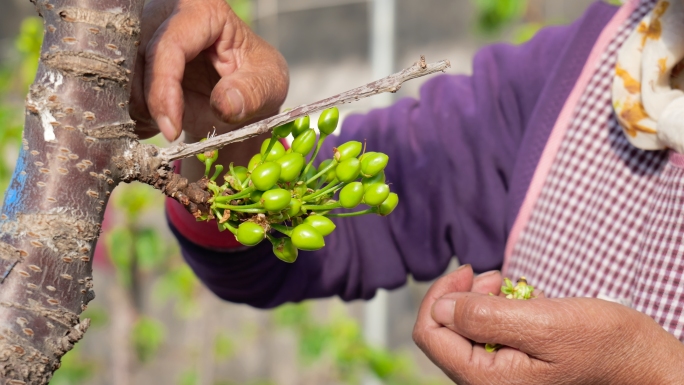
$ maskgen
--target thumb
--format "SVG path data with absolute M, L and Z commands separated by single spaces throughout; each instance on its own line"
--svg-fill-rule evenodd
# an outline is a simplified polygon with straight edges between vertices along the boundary
M 258 41 L 254 50 L 244 57 L 244 61 L 235 71 L 222 77 L 213 89 L 210 100 L 212 108 L 217 117 L 227 123 L 235 124 L 270 115 L 277 112 L 284 101 L 288 90 L 289 82 L 289 76 L 285 60 L 279 52 L 262 41 Z M 255 35 L 255 39 L 262 40 Z
M 535 355 L 541 353 L 540 348 L 562 336 L 555 334 L 564 332 L 573 326 L 570 308 L 573 303 L 551 299 L 513 300 L 502 297 L 471 293 L 450 293 L 437 300 L 432 309 L 432 317 L 436 322 L 469 339 L 481 343 L 497 343 L 518 349 L 528 354 Z

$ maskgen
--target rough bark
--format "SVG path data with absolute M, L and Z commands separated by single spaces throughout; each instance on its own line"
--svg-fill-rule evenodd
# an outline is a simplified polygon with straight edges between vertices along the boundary
M 92 256 L 101 228 L 104 210 L 111 192 L 119 182 L 139 181 L 151 185 L 184 204 L 193 213 L 203 213 L 208 196 L 205 180 L 192 183 L 171 171 L 169 162 L 251 137 L 314 111 L 379 93 L 396 91 L 404 81 L 446 69 L 449 62 L 427 64 L 422 60 L 403 72 L 348 92 L 276 116 L 198 145 L 184 145 L 164 150 L 138 142 L 133 131 L 135 125 L 128 112 L 130 86 L 139 36 L 143 0 L 34 0 L 38 12 L 44 19 L 45 34 L 38 73 L 26 100 L 26 115 L 23 144 L 0 217 L 0 385 L 45 385 L 60 365 L 60 358 L 82 338 L 89 325 L 89 320 L 78 317 L 94 297 L 92 274 Z
M 0 384 L 46 384 L 60 364 L 60 357 L 72 348 L 89 326 L 89 320 L 80 320 L 79 315 L 94 297 L 92 277 L 92 254 L 100 232 L 104 209 L 111 191 L 120 180 L 120 171 L 113 163 L 113 157 L 130 149 L 135 143 L 134 124 L 128 113 L 129 90 L 140 29 L 139 23 L 144 0 L 36 0 L 37 12 L 44 18 L 45 35 L 39 69 L 26 101 L 26 117 L 23 144 L 12 181 L 6 195 L 0 223 L 0 273 L 2 277 L 0 288 Z

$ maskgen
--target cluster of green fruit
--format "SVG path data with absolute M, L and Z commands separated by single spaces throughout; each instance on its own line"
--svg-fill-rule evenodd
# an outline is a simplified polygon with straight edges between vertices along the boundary
M 527 300 L 533 298 L 534 287 L 528 284 L 526 277 L 520 277 L 514 286 L 509 278 L 504 278 L 504 284 L 501 288 L 501 291 L 507 299 L 512 299 Z M 499 344 L 493 344 L 487 343 L 485 346 L 485 350 L 491 353 L 496 351 L 503 346 Z M 491 292 L 490 295 L 494 295 Z
M 363 144 L 356 141 L 347 142 L 334 149 L 331 158 L 325 160 L 316 168 L 313 164 L 326 137 L 333 133 L 338 125 L 339 113 L 338 108 L 331 108 L 322 112 L 318 121 L 319 137 L 310 126 L 310 120 L 307 116 L 273 129 L 271 137 L 263 142 L 260 153 L 253 156 L 247 167 L 230 165 L 222 185 L 215 182 L 225 167 L 216 164 L 213 176 L 209 178 L 210 171 L 218 157 L 218 150 L 208 151 L 196 157 L 205 164 L 205 176 L 209 179 L 208 190 L 213 194 L 209 202 L 211 213 L 197 219 L 204 220 L 216 219 L 220 230 L 232 232 L 240 243 L 247 246 L 255 246 L 266 238 L 272 243 L 274 254 L 283 261 L 295 262 L 299 250 L 317 250 L 325 246 L 324 237 L 333 232 L 335 225 L 329 217 L 348 217 L 368 214 L 389 215 L 398 204 L 398 197 L 385 182 L 384 169 L 389 161 L 386 154 L 375 152 L 366 152 Z M 364 203 L 368 208 L 356 212 L 330 213 L 336 209 L 352 209 Z M 295 138 L 287 151 L 280 141 L 291 134 Z M 284 237 L 274 237 L 272 230 L 282 233 Z

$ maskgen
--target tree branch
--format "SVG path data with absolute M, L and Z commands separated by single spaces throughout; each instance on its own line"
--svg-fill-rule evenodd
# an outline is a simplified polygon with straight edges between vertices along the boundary
M 131 142 L 131 150 L 113 160 L 121 173 L 121 181 L 128 182 L 135 180 L 150 185 L 178 201 L 197 217 L 211 214 L 206 203 L 211 195 L 206 189 L 208 178 L 192 183 L 170 169 L 170 161 L 191 157 L 209 150 L 220 148 L 230 143 L 239 142 L 264 133 L 269 130 L 311 113 L 385 92 L 396 92 L 406 81 L 445 70 L 451 66 L 448 60 L 428 64 L 422 55 L 420 61 L 408 68 L 387 77 L 311 104 L 301 106 L 231 132 L 211 138 L 205 141 L 191 144 L 181 144 L 164 149 L 148 144 L 142 144 L 136 141 Z
M 450 67 L 450 61 L 444 60 L 430 64 L 426 63 L 423 56 L 421 60 L 412 66 L 392 75 L 345 92 L 310 104 L 300 106 L 272 117 L 249 125 L 237 130 L 211 138 L 205 141 L 191 144 L 181 144 L 160 150 L 159 155 L 162 164 L 167 164 L 171 161 L 186 158 L 213 149 L 221 148 L 230 143 L 239 142 L 264 133 L 271 129 L 318 111 L 338 105 L 348 103 L 385 92 L 397 92 L 404 82 L 420 77 L 438 72 L 442 72 Z

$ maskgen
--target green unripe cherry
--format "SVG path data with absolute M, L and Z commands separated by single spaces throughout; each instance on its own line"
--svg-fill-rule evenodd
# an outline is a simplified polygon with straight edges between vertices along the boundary
M 246 167 L 242 166 L 238 166 L 233 168 L 233 172 L 240 182 L 243 182 L 248 176 L 248 170 Z
M 281 189 L 273 189 L 264 192 L 261 199 L 261 202 L 266 210 L 274 212 L 280 211 L 286 208 L 290 204 L 291 198 L 291 194 L 289 190 Z
M 395 193 L 390 193 L 386 200 L 380 205 L 378 210 L 378 214 L 382 216 L 386 216 L 393 212 L 396 207 L 397 206 L 399 201 L 398 199 L 398 195 Z
M 298 182 L 295 186 L 293 190 L 296 196 L 300 198 L 307 195 L 308 193 L 308 189 L 304 182 Z M 306 173 L 309 174 L 309 172 Z
M 339 181 L 346 183 L 354 181 L 358 177 L 361 170 L 361 162 L 356 158 L 350 158 L 340 163 L 336 168 L 336 175 Z
M 209 150 L 202 153 L 196 155 L 197 159 L 201 161 L 201 162 L 205 162 L 208 158 L 209 159 L 213 162 L 217 161 L 218 155 L 218 150 Z
M 229 172 L 224 175 L 225 181 L 234 189 L 238 191 L 242 189 L 241 184 L 245 181 L 248 176 L 248 169 L 243 166 L 238 166 L 233 168 L 233 173 Z M 235 177 L 232 177 L 234 173 Z
M 318 250 L 324 247 L 325 243 L 322 235 L 315 228 L 308 224 L 301 224 L 293 229 L 291 238 L 295 247 L 301 250 L 310 251 Z
M 248 171 L 252 171 L 258 166 L 261 161 L 261 155 L 259 154 L 255 154 L 250 160 L 247 167 Z
M 298 254 L 298 249 L 294 245 L 292 241 L 289 237 L 277 239 L 273 244 L 273 254 L 281 260 L 288 263 L 292 263 L 296 261 Z
M 236 238 L 240 243 L 246 246 L 253 246 L 259 244 L 263 240 L 265 236 L 265 232 L 263 228 L 259 225 L 253 222 L 243 222 L 238 228 Z
M 363 199 L 364 193 L 364 188 L 361 182 L 352 182 L 343 187 L 339 195 L 339 202 L 342 207 L 349 209 L 353 208 L 359 205 Z
M 384 171 L 382 171 L 377 174 L 373 176 L 370 177 L 366 177 L 362 178 L 361 183 L 362 183 L 364 187 L 364 191 L 368 189 L 369 186 L 376 183 L 385 183 L 386 179 Z
M 265 153 L 269 145 L 272 138 L 268 138 L 262 143 L 260 153 L 261 156 L 264 161 L 275 161 L 285 155 L 285 147 L 281 144 L 279 140 L 275 139 L 275 142 L 268 155 L 269 156 L 265 156 Z
M 321 177 L 325 183 L 330 182 L 336 178 L 336 173 L 335 171 L 337 166 L 333 166 L 332 168 Z M 331 159 L 326 159 L 319 165 L 317 173 L 328 167 L 333 160 Z
M 337 127 L 339 119 L 339 111 L 336 106 L 323 111 L 319 117 L 318 124 L 319 131 L 323 134 L 328 135 L 333 133 Z
M 307 224 L 311 226 L 323 236 L 327 236 L 335 230 L 336 226 L 333 221 L 326 217 L 321 215 L 310 215 L 304 220 L 304 224 Z
M 373 156 L 373 155 L 378 153 L 376 152 L 369 151 L 364 153 L 359 156 L 359 160 L 362 161 L 367 157 L 369 156 Z
M 346 159 L 358 157 L 362 150 L 363 146 L 361 142 L 355 141 L 350 141 L 341 145 L 334 150 L 334 158 L 339 162 L 346 160 Z
M 310 119 L 308 115 L 297 119 L 293 122 L 294 124 L 292 134 L 295 138 L 297 137 L 310 128 Z
M 308 129 L 308 130 L 299 135 L 292 143 L 291 148 L 292 152 L 299 153 L 305 156 L 313 149 L 315 145 L 317 140 L 315 131 L 312 129 Z
M 216 161 L 218 157 L 218 149 L 213 149 L 215 150 L 209 150 L 202 153 L 196 155 L 197 159 L 204 163 L 207 159 L 211 159 L 212 163 Z M 204 138 L 199 141 L 203 142 L 207 140 L 207 138 Z
M 306 181 L 310 179 L 314 176 L 315 176 L 317 172 L 315 168 L 316 167 L 310 167 L 301 179 L 304 181 Z M 306 187 L 312 188 L 316 188 L 315 187 L 317 183 L 317 180 L 312 180 L 308 185 L 307 183 Z
M 273 162 L 265 162 L 254 169 L 251 175 L 251 180 L 254 186 L 258 190 L 265 191 L 269 189 L 274 186 L 277 182 L 280 176 L 281 168 L 280 164 Z
M 260 202 L 263 194 L 263 191 L 260 191 L 256 190 L 252 192 L 251 192 L 249 197 L 250 201 L 254 202 L 255 203 Z
M 281 165 L 280 181 L 287 182 L 291 182 L 296 180 L 305 164 L 305 160 L 302 154 L 294 152 L 285 155 L 276 161 L 278 163 Z
M 370 206 L 377 206 L 381 204 L 388 198 L 390 191 L 389 186 L 385 184 L 377 183 L 369 186 L 365 191 L 363 199 L 366 204 Z
M 370 155 L 364 156 L 361 162 L 361 173 L 366 177 L 373 176 L 384 170 L 387 164 L 389 159 L 387 155 L 382 153 L 376 153 Z
M 273 134 L 278 137 L 280 138 L 284 138 L 288 136 L 293 130 L 295 126 L 293 121 L 277 127 L 273 129 Z
M 290 218 L 297 216 L 301 211 L 302 203 L 299 199 L 293 198 L 292 197 L 289 203 L 287 214 Z

